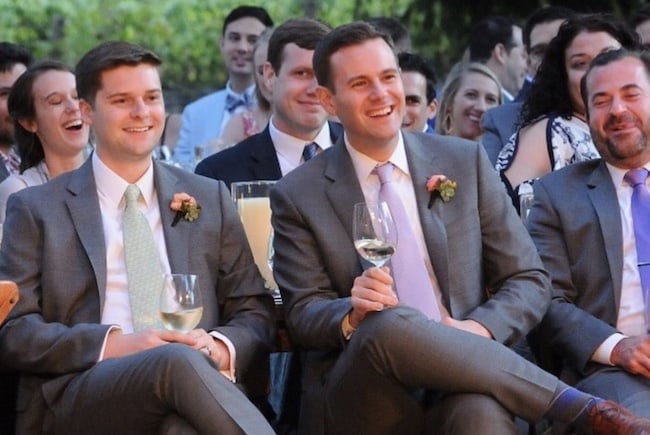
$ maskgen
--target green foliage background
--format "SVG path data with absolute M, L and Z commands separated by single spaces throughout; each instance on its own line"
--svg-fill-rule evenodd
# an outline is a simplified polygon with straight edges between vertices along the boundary
M 335 26 L 357 19 L 381 15 L 396 16 L 409 26 L 416 51 L 433 58 L 442 74 L 461 57 L 472 22 L 491 14 L 507 15 L 521 21 L 537 7 L 551 3 L 567 5 L 582 11 L 610 11 L 624 17 L 641 5 L 642 0 L 590 0 L 551 2 L 547 1 L 473 0 L 267 0 L 262 3 L 257 0 L 123 0 L 117 1 L 95 0 L 0 0 L 3 5 L 0 17 L 0 39 L 19 43 L 32 50 L 37 58 L 52 58 L 61 60 L 73 66 L 82 54 L 99 42 L 111 39 L 129 40 L 151 48 L 164 59 L 163 74 L 167 101 L 171 110 L 179 110 L 188 101 L 209 91 L 223 86 L 226 76 L 217 45 L 224 16 L 235 6 L 245 3 L 263 5 L 278 24 L 288 18 L 302 16 L 315 17 Z

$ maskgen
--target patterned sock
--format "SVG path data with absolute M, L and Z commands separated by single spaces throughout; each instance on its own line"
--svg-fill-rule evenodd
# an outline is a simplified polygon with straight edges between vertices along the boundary
M 578 428 L 587 428 L 589 423 L 588 418 L 589 410 L 604 399 L 600 399 L 571 387 L 562 386 L 562 388 L 558 387 L 555 398 L 545 416 L 547 418 L 554 421 L 569 424 Z

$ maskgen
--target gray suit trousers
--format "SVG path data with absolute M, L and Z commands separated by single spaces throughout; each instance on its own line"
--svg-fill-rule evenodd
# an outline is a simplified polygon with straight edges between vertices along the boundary
M 169 344 L 124 357 L 104 360 L 71 380 L 46 421 L 45 426 L 53 429 L 53 433 L 78 434 L 159 434 L 164 429 L 166 433 L 189 433 L 210 434 L 271 434 L 275 433 L 264 418 L 235 385 L 218 373 L 218 369 L 212 360 L 200 352 L 181 344 Z M 175 420 L 179 422 L 176 430 L 168 425 Z
M 326 433 L 347 434 L 365 433 L 380 434 L 422 432 L 428 406 L 440 403 L 435 395 L 454 394 L 483 395 L 494 399 L 506 410 L 529 421 L 538 421 L 545 415 L 557 393 L 567 387 L 554 376 L 542 370 L 499 343 L 430 321 L 415 309 L 398 307 L 368 315 L 354 334 L 329 375 L 326 384 Z

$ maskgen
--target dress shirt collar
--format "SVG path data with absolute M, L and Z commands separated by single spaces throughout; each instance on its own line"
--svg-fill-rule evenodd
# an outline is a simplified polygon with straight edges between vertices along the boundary
M 301 163 L 303 150 L 306 145 L 312 142 L 316 142 L 323 151 L 332 145 L 330 132 L 329 123 L 324 123 L 319 132 L 314 139 L 310 141 L 306 141 L 281 131 L 274 125 L 274 120 L 272 115 L 269 124 L 269 132 L 276 152 L 290 163 L 295 168 Z
M 109 201 L 110 204 L 117 209 L 123 202 L 123 198 L 125 191 L 129 184 L 122 178 L 102 162 L 97 153 L 93 153 L 92 158 L 92 163 L 95 180 L 98 193 Z M 153 163 L 135 184 L 139 187 L 145 202 L 147 208 L 151 207 L 154 197 Z
M 386 162 L 379 162 L 360 152 L 350 145 L 347 134 L 344 134 L 345 145 L 350 155 L 358 180 L 367 180 L 376 166 Z M 410 177 L 410 173 L 407 160 L 402 133 L 400 132 L 397 145 L 388 161 L 394 164 L 402 172 Z
M 617 189 L 622 186 L 627 186 L 631 187 L 625 180 L 624 182 L 624 177 L 628 171 L 628 169 L 619 168 L 611 164 L 606 162 L 606 166 L 609 172 L 611 178 L 614 185 Z M 650 171 L 650 161 L 642 167 Z
M 230 81 L 228 81 L 225 87 L 227 94 L 233 96 L 231 97 L 240 98 L 245 94 L 250 102 L 256 101 L 255 88 L 255 84 L 253 84 L 248 87 L 241 93 L 236 92 L 232 89 Z

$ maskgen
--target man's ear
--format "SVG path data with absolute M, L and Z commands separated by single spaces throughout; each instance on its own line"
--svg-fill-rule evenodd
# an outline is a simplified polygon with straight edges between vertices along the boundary
M 429 119 L 433 119 L 436 115 L 438 110 L 438 101 L 435 97 L 430 104 L 429 102 L 428 109 L 428 114 L 427 118 Z
M 336 110 L 335 106 L 333 102 L 333 96 L 330 90 L 323 86 L 318 86 L 315 90 L 317 96 L 323 108 L 327 111 L 329 115 L 333 116 L 337 116 Z
M 506 63 L 506 58 L 508 54 L 505 46 L 501 43 L 497 43 L 493 49 L 492 51 L 493 55 L 498 61 L 501 65 Z
M 93 110 L 90 104 L 84 99 L 80 99 L 79 104 L 81 115 L 83 122 L 89 125 L 92 125 L 92 114 Z
M 274 69 L 270 63 L 270 62 L 266 61 L 263 65 L 263 80 L 266 87 L 272 92 L 273 90 L 273 83 L 276 76 Z

